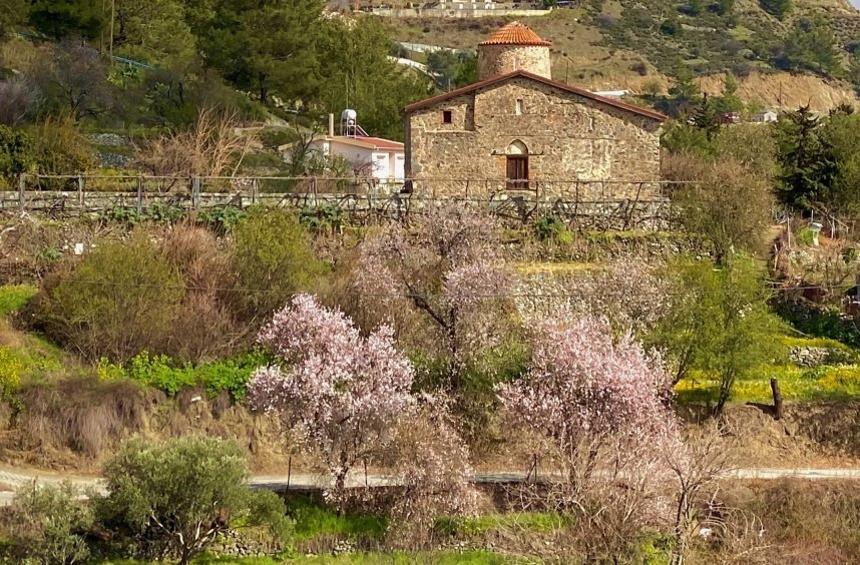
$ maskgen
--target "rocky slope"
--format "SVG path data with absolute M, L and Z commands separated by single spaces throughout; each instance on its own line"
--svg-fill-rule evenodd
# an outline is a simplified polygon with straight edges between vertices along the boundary
M 857 101 L 852 86 L 836 76 L 785 73 L 774 67 L 773 52 L 801 18 L 822 18 L 831 28 L 845 65 L 860 36 L 860 13 L 845 0 L 795 0 L 793 10 L 781 21 L 761 9 L 756 0 L 737 0 L 730 15 L 717 14 L 716 5 L 705 1 L 700 13 L 691 16 L 688 4 L 656 0 L 585 0 L 574 9 L 558 9 L 546 16 L 519 18 L 544 38 L 552 40 L 553 78 L 597 90 L 629 89 L 636 93 L 665 93 L 681 65 L 698 74 L 705 92 L 717 92 L 722 85 L 722 73 L 729 71 L 741 77 L 740 95 L 743 99 L 770 107 L 793 108 L 808 103 L 816 110 L 825 111 L 841 103 Z M 504 18 L 489 17 L 476 19 L 442 19 L 420 18 L 385 20 L 396 40 L 463 49 L 472 48 L 490 33 L 508 21 Z M 676 22 L 678 30 L 670 35 L 663 26 L 669 19 Z

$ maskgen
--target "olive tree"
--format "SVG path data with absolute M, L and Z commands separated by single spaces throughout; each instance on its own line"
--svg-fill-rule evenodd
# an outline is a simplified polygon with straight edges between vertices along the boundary
M 9 543 L 9 556 L 21 561 L 49 564 L 71 564 L 85 562 L 91 554 L 86 541 L 86 537 L 93 524 L 92 512 L 87 505 L 77 500 L 79 493 L 69 484 L 39 486 L 31 483 L 17 491 L 11 506 L 3 517 L 4 530 Z
M 107 529 L 130 541 L 139 554 L 152 558 L 177 557 L 183 565 L 205 549 L 240 518 L 245 525 L 265 525 L 276 539 L 283 539 L 289 528 L 283 503 L 272 492 L 251 490 L 247 485 L 248 471 L 245 456 L 234 443 L 212 438 L 187 437 L 164 443 L 131 441 L 105 465 L 104 472 L 107 494 L 96 501 L 97 515 Z

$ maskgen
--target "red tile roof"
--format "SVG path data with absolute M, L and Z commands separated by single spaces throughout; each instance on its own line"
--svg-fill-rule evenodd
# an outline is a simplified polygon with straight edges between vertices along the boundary
M 518 70 L 507 74 L 495 76 L 439 95 L 422 100 L 406 106 L 405 110 L 407 114 L 462 95 L 472 93 L 482 88 L 489 87 L 516 78 L 523 78 L 541 83 L 584 98 L 631 113 L 662 122 L 668 117 L 659 112 L 595 94 L 587 90 L 579 88 L 522 70 Z
M 504 26 L 495 32 L 486 40 L 478 45 L 513 45 L 536 46 L 548 46 L 552 43 L 542 39 L 529 27 L 517 21 L 514 21 Z
M 344 143 L 363 147 L 374 150 L 383 151 L 403 151 L 404 147 L 403 143 L 382 138 L 367 136 L 335 136 L 326 138 L 332 141 Z

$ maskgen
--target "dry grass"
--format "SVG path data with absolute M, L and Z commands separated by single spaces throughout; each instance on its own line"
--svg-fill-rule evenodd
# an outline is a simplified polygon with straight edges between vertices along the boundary
M 96 457 L 117 445 L 119 441 L 143 429 L 147 406 L 155 400 L 159 393 L 147 391 L 129 381 L 104 383 L 92 378 L 72 378 L 50 385 L 26 386 L 19 395 L 24 409 L 16 416 L 16 428 L 19 433 L 20 447 L 30 450 L 47 451 L 70 449 L 90 457 Z
M 738 556 L 737 563 L 792 563 L 805 564 L 860 563 L 860 493 L 853 482 L 783 480 L 746 485 L 727 485 L 724 499 L 728 505 L 743 509 L 750 516 L 758 516 L 762 529 L 753 533 L 762 548 L 754 560 L 748 552 Z M 717 562 L 726 562 L 726 551 L 704 552 L 703 561 L 717 556 Z
M 234 352 L 238 345 L 245 343 L 250 328 L 237 322 L 230 302 L 233 298 L 230 291 L 237 283 L 229 254 L 209 230 L 186 223 L 172 227 L 164 235 L 161 248 L 170 263 L 181 273 L 184 283 L 188 289 L 178 310 L 173 329 L 168 339 L 167 351 L 178 358 L 198 361 L 226 356 Z
M 205 108 L 200 111 L 195 126 L 188 130 L 174 133 L 151 140 L 140 152 L 138 159 L 138 165 L 151 174 L 170 176 L 235 176 L 245 155 L 254 142 L 253 136 L 241 133 L 238 129 L 240 125 L 238 117 L 235 113 L 220 112 L 211 108 Z

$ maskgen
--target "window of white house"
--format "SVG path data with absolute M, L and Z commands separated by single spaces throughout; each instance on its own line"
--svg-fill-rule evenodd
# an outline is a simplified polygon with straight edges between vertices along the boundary
M 522 115 L 523 113 L 523 99 L 516 99 L 515 112 L 516 115 Z
M 453 120 L 452 117 L 452 111 L 450 110 L 443 110 L 442 113 L 442 122 L 446 124 L 451 124 Z

